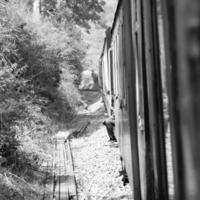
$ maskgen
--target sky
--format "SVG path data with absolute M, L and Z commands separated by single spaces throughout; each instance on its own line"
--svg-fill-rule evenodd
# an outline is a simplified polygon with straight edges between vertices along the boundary
M 84 39 L 85 37 L 85 41 L 89 44 L 90 48 L 87 51 L 87 62 L 90 67 L 89 68 L 98 71 L 99 63 L 99 59 L 102 51 L 105 34 L 106 29 L 105 28 L 92 26 L 92 29 L 90 30 L 90 34 L 85 34 Z M 116 9 L 118 1 L 119 0 L 105 0 L 106 4 L 104 10 L 105 8 L 105 12 L 102 15 L 102 19 L 107 26 L 110 27 L 111 27 L 114 19 L 114 16 Z M 86 64 L 86 68 L 88 68 L 88 67 Z
M 111 26 L 113 21 L 114 16 L 118 1 L 119 0 L 107 0 L 106 3 L 104 16 L 108 26 Z

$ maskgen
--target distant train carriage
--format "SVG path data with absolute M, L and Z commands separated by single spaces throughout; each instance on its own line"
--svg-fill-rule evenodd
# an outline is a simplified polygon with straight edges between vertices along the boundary
M 110 54 L 110 41 L 111 37 L 110 28 L 106 31 L 106 37 L 104 41 L 103 51 L 102 52 L 100 61 L 99 74 L 99 84 L 102 91 L 103 99 L 109 116 L 111 116 L 113 112 L 113 97 L 112 99 L 113 91 L 113 77 L 112 66 L 111 61 L 112 63 L 112 58 Z
M 122 157 L 133 191 L 135 200 L 166 200 L 170 199 L 179 200 L 199 200 L 200 194 L 200 153 L 200 65 L 200 0 L 153 0 L 149 1 L 143 0 L 136 0 L 132 1 L 120 0 L 116 12 L 112 28 L 107 30 L 103 51 L 100 60 L 100 76 L 103 98 L 109 115 L 115 114 L 115 131 L 119 144 Z

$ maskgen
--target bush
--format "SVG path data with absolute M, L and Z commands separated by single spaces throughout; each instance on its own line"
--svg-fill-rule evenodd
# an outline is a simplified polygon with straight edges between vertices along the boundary
M 0 13 L 0 37 L 0 117 L 0 155 L 9 158 L 17 152 L 21 143 L 20 136 L 24 134 L 17 129 L 15 125 L 19 122 L 27 119 L 31 116 L 27 109 L 31 105 L 37 104 L 40 108 L 41 112 L 56 123 L 64 122 L 65 123 L 72 118 L 75 113 L 77 103 L 80 97 L 75 85 L 79 82 L 79 75 L 82 69 L 83 60 L 85 55 L 84 50 L 84 44 L 82 47 L 81 31 L 71 25 L 63 27 L 53 24 L 48 20 L 35 21 L 31 14 L 26 12 L 26 8 L 21 4 L 17 4 L 15 0 L 13 4 L 11 1 L 7 7 L 0 4 L 0 9 L 6 11 Z M 9 162 L 12 166 L 12 158 Z

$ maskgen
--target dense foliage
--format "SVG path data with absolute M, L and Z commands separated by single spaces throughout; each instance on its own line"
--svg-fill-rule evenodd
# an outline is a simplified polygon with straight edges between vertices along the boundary
M 60 130 L 68 128 L 67 126 L 76 113 L 77 105 L 82 103 L 77 87 L 80 81 L 80 75 L 83 69 L 95 69 L 98 63 L 97 61 L 102 47 L 102 43 L 107 22 L 103 8 L 106 8 L 103 0 L 0 0 L 0 199 L 37 199 L 42 199 L 42 182 L 44 176 L 41 165 L 51 161 L 52 141 L 54 135 Z M 107 14 L 113 11 L 106 10 Z M 38 185 L 38 190 L 33 189 Z
M 37 135 L 42 126 L 43 134 L 52 132 L 54 124 L 67 123 L 73 116 L 80 97 L 76 86 L 79 82 L 79 77 L 82 70 L 85 54 L 86 45 L 82 40 L 81 32 L 77 26 L 70 22 L 65 22 L 65 26 L 49 18 L 45 18 L 37 21 L 30 12 L 26 4 L 21 1 L 16 0 L 8 3 L 1 1 L 0 6 L 0 156 L 7 158 L 7 164 L 12 165 L 14 161 L 16 166 L 16 156 L 13 160 L 13 155 L 23 156 L 19 152 L 22 146 L 23 140 L 27 134 L 27 129 L 30 129 L 28 137 L 35 138 L 41 138 Z M 27 153 L 27 160 L 31 157 Z
M 41 9 L 43 14 L 49 16 L 54 16 L 59 22 L 64 21 L 70 22 L 68 21 L 74 22 L 78 25 L 82 26 L 88 29 L 90 28 L 90 22 L 96 23 L 100 22 L 101 18 L 100 14 L 104 11 L 103 7 L 106 3 L 102 0 L 74 0 L 70 0 L 66 1 L 62 0 L 43 0 L 42 2 Z

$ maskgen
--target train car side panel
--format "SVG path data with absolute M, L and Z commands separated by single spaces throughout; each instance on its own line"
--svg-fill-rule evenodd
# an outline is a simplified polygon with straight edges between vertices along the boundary
M 104 46 L 101 58 L 101 65 L 100 70 L 101 68 L 100 75 L 102 80 L 102 84 L 101 84 L 103 100 L 107 111 L 109 116 L 111 116 L 112 112 L 112 87 L 113 83 L 111 82 L 112 78 L 111 69 L 112 65 L 111 67 L 110 52 L 110 30 L 108 29 L 106 33 L 106 37 L 107 36 L 104 42 Z
M 129 76 L 131 71 L 131 75 L 134 70 L 130 69 L 133 67 L 132 52 L 132 43 L 130 35 L 131 31 L 131 27 L 129 25 L 129 19 L 130 13 L 127 9 L 129 8 L 129 3 L 125 1 L 121 1 L 121 5 L 118 8 L 118 13 L 116 17 L 116 21 L 112 31 L 112 40 L 111 47 L 114 48 L 115 56 L 114 66 L 115 70 L 115 83 L 114 88 L 115 94 L 115 107 L 116 129 L 116 134 L 118 139 L 120 143 L 120 149 L 125 165 L 132 188 L 135 187 L 135 196 L 140 197 L 139 175 L 137 158 L 137 140 L 134 139 L 132 134 L 137 134 L 136 127 L 131 120 L 136 120 L 135 117 L 130 119 L 130 113 L 132 114 L 133 109 L 132 102 L 134 105 L 134 96 L 130 101 L 129 97 L 133 87 L 135 86 L 130 86 L 134 82 L 130 81 L 135 78 Z M 133 133 L 131 133 L 130 126 L 130 122 L 132 123 L 132 127 Z M 135 175 L 135 185 L 133 178 L 133 172 Z M 132 115 L 134 117 L 136 113 Z M 135 162 L 133 164 L 133 158 Z

